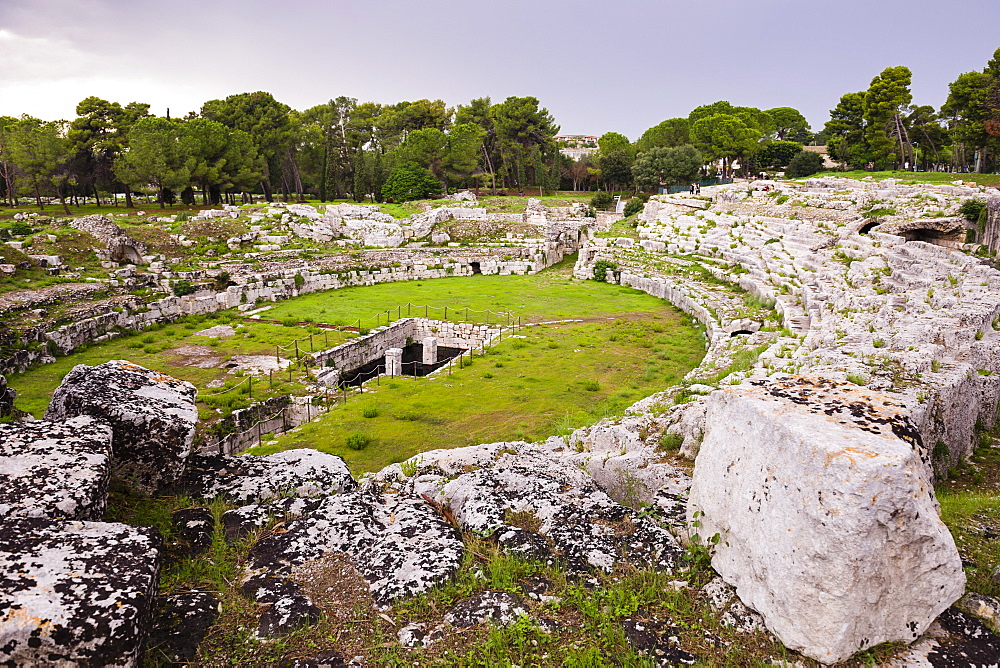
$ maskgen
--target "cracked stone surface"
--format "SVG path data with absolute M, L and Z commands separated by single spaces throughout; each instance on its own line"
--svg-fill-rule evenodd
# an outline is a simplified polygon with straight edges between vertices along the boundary
M 528 611 L 519 597 L 506 592 L 486 591 L 458 603 L 444 615 L 444 621 L 451 626 L 462 629 L 471 627 L 486 621 L 498 626 L 506 626 L 516 621 L 518 617 L 527 615 Z
M 84 414 L 109 424 L 113 431 L 113 475 L 148 493 L 153 493 L 174 483 L 181 475 L 193 444 L 197 414 L 195 403 L 196 389 L 191 384 L 122 360 L 115 360 L 96 366 L 76 365 L 65 377 L 55 392 L 45 415 L 47 421 L 61 421 Z
M 172 517 L 172 523 L 176 532 L 181 536 L 188 546 L 188 554 L 192 556 L 202 554 L 208 550 L 212 544 L 215 526 L 214 517 L 210 508 L 200 507 L 177 510 Z
M 349 555 L 356 568 L 367 581 L 376 604 L 385 607 L 395 600 L 419 594 L 451 577 L 460 565 L 464 547 L 456 531 L 441 519 L 427 503 L 421 499 L 358 492 L 327 497 L 313 510 L 283 525 L 282 531 L 266 536 L 256 543 L 249 554 L 249 568 L 252 574 L 268 573 L 277 576 L 289 575 L 291 567 L 317 558 L 328 552 L 343 552 Z
M 103 519 L 111 474 L 112 430 L 110 426 L 88 416 L 81 416 L 62 422 L 41 421 L 0 424 L 0 520 L 15 517 L 47 517 L 53 519 L 87 520 L 96 521 Z
M 9 518 L 0 524 L 0 665 L 70 665 L 137 666 L 154 609 L 159 579 L 161 539 L 157 530 L 110 523 L 54 521 L 42 518 Z
M 654 520 L 614 501 L 587 472 L 570 462 L 523 443 L 503 443 L 424 453 L 419 458 L 421 464 L 415 476 L 402 482 L 403 488 L 426 495 L 449 509 L 462 529 L 479 535 L 496 537 L 501 546 L 523 556 L 558 561 L 572 572 L 583 573 L 598 570 L 610 572 L 618 562 L 668 571 L 682 565 L 683 552 L 670 532 Z M 391 479 L 397 470 L 390 467 L 375 478 Z
M 264 611 L 259 622 L 257 634 L 263 639 L 281 633 L 285 633 L 301 627 L 315 625 L 319 620 L 321 612 L 308 596 L 302 595 L 281 596 Z
M 193 496 L 205 499 L 222 497 L 234 503 L 253 504 L 266 502 L 285 497 L 313 497 L 352 491 L 357 485 L 341 457 L 309 449 L 302 448 L 261 456 L 195 455 L 191 457 L 180 486 Z
M 207 592 L 191 591 L 160 597 L 149 645 L 155 655 L 175 664 L 187 664 L 195 659 L 198 648 L 208 629 L 214 622 L 222 611 L 221 603 L 215 595 Z

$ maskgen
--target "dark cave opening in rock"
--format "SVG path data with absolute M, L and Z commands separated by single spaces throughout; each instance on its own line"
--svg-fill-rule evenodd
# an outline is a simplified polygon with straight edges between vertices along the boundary
M 880 224 L 880 221 L 869 221 L 862 227 L 858 231 L 858 235 L 867 235 L 869 232 Z
M 734 337 L 740 335 L 750 335 L 755 333 L 749 330 L 736 330 L 736 331 L 731 332 L 730 337 Z
M 903 237 L 907 242 L 912 241 L 920 241 L 940 246 L 951 247 L 957 244 L 964 243 L 964 232 L 960 231 L 956 232 L 943 232 L 938 230 L 926 228 L 917 228 L 898 232 L 897 234 Z

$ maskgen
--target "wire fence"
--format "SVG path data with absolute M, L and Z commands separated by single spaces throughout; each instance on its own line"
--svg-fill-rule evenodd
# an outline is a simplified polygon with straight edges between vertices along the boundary
M 467 307 L 456 308 L 447 306 L 417 305 L 408 302 L 372 317 L 380 327 L 384 316 L 386 325 L 391 325 L 393 310 L 397 320 L 407 317 L 430 317 L 440 311 L 443 320 L 454 319 L 467 322 L 476 314 L 485 314 L 488 325 L 498 324 L 497 340 L 502 341 L 505 326 L 515 331 L 522 326 L 522 318 L 509 311 L 478 310 Z M 271 416 L 260 419 L 246 429 L 218 434 L 214 444 L 223 454 L 254 445 L 243 445 L 246 435 L 251 434 L 251 443 L 259 445 L 264 435 L 284 431 L 302 423 L 290 416 L 291 406 L 287 406 Z M 397 377 L 383 363 L 373 368 L 356 374 L 352 378 L 339 377 L 336 388 L 328 388 L 319 398 L 315 397 L 305 404 L 306 421 L 312 420 L 312 401 L 317 400 L 328 412 L 332 404 L 345 403 L 354 391 L 348 387 L 356 387 L 359 395 L 364 393 L 364 383 L 374 379 L 379 386 L 383 375 L 392 378 Z M 308 374 L 308 357 L 302 358 L 306 352 L 315 352 L 315 337 L 323 335 L 323 344 L 328 350 L 330 343 L 329 328 L 320 333 L 315 333 L 293 340 L 284 346 L 275 344 L 275 357 L 279 378 L 287 370 L 288 382 L 292 382 L 296 371 Z M 425 364 L 420 361 L 400 362 L 400 374 L 418 379 L 445 368 L 449 375 L 456 369 L 463 369 L 469 365 L 475 349 L 469 348 L 448 359 L 446 363 Z M 235 385 L 214 393 L 199 393 L 199 397 L 212 399 L 242 391 L 245 385 L 248 398 L 253 398 L 255 375 L 249 375 Z M 353 327 L 308 322 L 300 324 L 334 326 L 341 335 L 340 345 L 347 341 L 346 333 Z M 275 383 L 275 370 L 269 370 L 266 377 L 257 378 L 258 384 L 268 382 L 267 390 L 273 390 Z M 282 369 L 281 351 L 293 351 L 294 355 Z M 493 338 L 484 336 L 479 348 L 484 355 Z M 369 319 L 359 319 L 353 328 L 360 334 L 365 334 L 363 324 Z M 427 366 L 437 366 L 426 374 L 417 373 Z M 281 429 L 269 423 L 277 421 L 280 416 Z M 410 374 L 402 373 L 408 365 L 411 370 Z M 303 382 L 313 381 L 308 376 Z M 304 350 L 308 341 L 309 351 Z

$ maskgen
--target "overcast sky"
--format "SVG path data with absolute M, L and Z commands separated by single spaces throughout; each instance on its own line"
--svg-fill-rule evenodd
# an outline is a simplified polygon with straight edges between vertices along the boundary
M 812 0 L 616 0 L 325 0 L 0 0 L 0 115 L 30 114 L 49 120 L 73 117 L 76 104 L 90 94 L 123 103 L 150 102 L 154 114 L 180 116 L 199 108 L 205 100 L 262 89 L 296 109 L 304 109 L 341 95 L 384 103 L 429 98 L 456 105 L 477 97 L 535 96 L 552 112 L 564 133 L 595 134 L 616 130 L 635 139 L 647 128 L 667 118 L 686 115 L 693 107 L 723 99 L 742 106 L 799 108 L 818 131 L 843 93 L 864 89 L 885 66 L 906 65 L 913 71 L 914 103 L 941 106 L 947 95 L 947 85 L 963 72 L 982 69 L 1000 44 L 1000 0 L 843 0 L 823 3 Z

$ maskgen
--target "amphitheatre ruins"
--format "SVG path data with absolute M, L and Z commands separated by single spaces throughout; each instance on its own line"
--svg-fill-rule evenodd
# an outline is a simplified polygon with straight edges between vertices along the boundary
M 119 665 L 162 664 L 330 666 L 491 660 L 497 642 L 536 662 L 594 632 L 614 634 L 652 665 L 997 665 L 1000 604 L 970 584 L 1000 580 L 1000 561 L 974 563 L 942 519 L 934 485 L 961 474 L 988 450 L 1000 395 L 1000 272 L 992 259 L 1000 247 L 1000 198 L 982 185 L 825 177 L 739 182 L 653 197 L 632 217 L 533 198 L 514 208 L 468 192 L 427 201 L 409 217 L 395 217 L 377 205 L 261 203 L 206 208 L 189 217 L 93 215 L 71 218 L 16 214 L 36 243 L 8 240 L 0 276 L 60 276 L 63 282 L 0 294 L 0 630 L 0 665 Z M 504 426 L 491 441 L 448 441 L 455 424 L 428 411 L 409 419 L 389 403 L 394 393 L 424 391 L 420 402 L 462 381 L 476 406 L 462 419 L 477 427 L 501 392 L 489 388 L 530 363 L 517 403 L 571 391 L 581 404 L 561 426 Z M 581 298 L 598 315 L 566 311 L 529 317 L 528 298 L 516 295 L 513 308 L 394 300 L 341 318 L 330 300 L 338 294 L 446 285 L 467 291 L 548 276 L 537 296 L 552 282 L 592 291 Z M 576 379 L 578 361 L 624 343 L 608 333 L 616 320 L 653 329 L 627 353 L 649 368 L 646 383 L 619 389 L 610 375 Z M 698 347 L 695 358 L 670 373 L 664 327 L 635 306 L 598 313 L 614 299 L 641 299 Z M 409 450 L 357 428 L 336 432 L 347 421 L 427 430 Z M 91 278 L 67 256 L 69 239 L 80 257 L 92 251 L 104 278 Z M 959 212 L 972 199 L 987 206 L 978 225 Z M 572 379 L 532 391 L 543 370 Z M 586 407 L 624 389 L 602 414 Z M 613 665 L 596 648 L 581 665 Z M 1000 532 L 1000 518 L 983 518 L 982 531 Z

